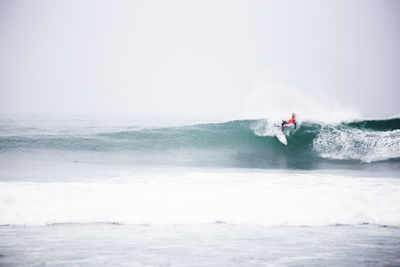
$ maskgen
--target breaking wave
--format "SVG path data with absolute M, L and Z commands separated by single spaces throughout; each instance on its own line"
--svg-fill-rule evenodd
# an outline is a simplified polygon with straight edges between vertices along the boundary
M 349 225 L 372 224 L 399 227 L 400 223 L 400 180 L 395 178 L 387 178 L 349 177 L 337 175 L 325 175 L 305 173 L 277 173 L 273 174 L 248 172 L 197 172 L 186 175 L 177 175 L 131 179 L 126 176 L 127 183 L 98 183 L 58 182 L 54 183 L 12 182 L 0 183 L 0 225 L 44 225 L 60 223 L 103 223 L 169 225 L 187 224 L 222 223 L 232 224 L 276 226 L 286 225 L 301 226 L 332 225 L 345 224 Z
M 400 118 L 382 120 L 365 120 L 334 124 L 327 124 L 308 122 L 301 122 L 296 133 L 287 128 L 286 132 L 288 141 L 288 146 L 283 146 L 273 134 L 273 122 L 266 120 L 239 120 L 222 123 L 213 123 L 174 127 L 156 127 L 138 128 L 132 127 L 120 130 L 97 131 L 88 133 L 83 131 L 70 133 L 66 132 L 43 133 L 38 130 L 32 134 L 32 129 L 27 135 L 22 131 L 15 131 L 8 133 L 6 129 L 1 129 L 0 144 L 0 153 L 27 153 L 63 155 L 73 154 L 76 159 L 85 161 L 85 157 L 92 158 L 100 158 L 106 161 L 128 162 L 134 164 L 180 165 L 246 168 L 296 168 L 305 169 L 322 168 L 331 164 L 362 164 L 378 162 L 395 162 L 398 166 L 398 161 L 400 157 Z

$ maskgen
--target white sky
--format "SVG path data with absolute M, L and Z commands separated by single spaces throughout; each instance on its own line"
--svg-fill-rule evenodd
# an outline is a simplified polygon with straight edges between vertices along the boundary
M 400 113 L 400 1 L 351 1 L 110 1 L 70 0 L 28 1 L 0 0 L 0 113 L 129 114 L 159 116 L 227 116 L 232 118 L 250 114 L 260 117 L 269 107 L 284 106 L 290 97 L 290 110 L 302 110 L 311 103 L 332 102 L 359 112 L 368 117 L 395 115 Z M 274 93 L 283 86 L 290 87 L 295 94 Z M 258 101 L 252 107 L 256 94 Z

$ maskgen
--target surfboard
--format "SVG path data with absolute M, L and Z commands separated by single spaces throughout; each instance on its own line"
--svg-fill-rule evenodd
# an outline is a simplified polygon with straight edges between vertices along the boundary
M 279 126 L 275 126 L 275 134 L 278 139 L 282 144 L 287 145 L 287 141 L 286 137 L 283 132 L 281 127 Z

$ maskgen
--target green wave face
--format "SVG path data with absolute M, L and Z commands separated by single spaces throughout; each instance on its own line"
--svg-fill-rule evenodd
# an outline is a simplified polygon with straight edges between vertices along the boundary
M 285 130 L 288 142 L 288 146 L 282 145 L 274 135 L 274 124 L 265 120 L 249 120 L 231 121 L 223 123 L 201 124 L 181 127 L 149 128 L 110 132 L 99 132 L 88 134 L 74 134 L 62 133 L 26 135 L 15 135 L 3 133 L 0 139 L 0 153 L 6 156 L 9 153 L 50 154 L 56 156 L 69 155 L 69 159 L 88 161 L 120 162 L 141 165 L 157 165 L 217 167 L 252 168 L 307 169 L 328 168 L 360 168 L 377 163 L 384 163 L 398 168 L 400 155 L 400 119 L 380 120 L 360 121 L 335 125 L 328 125 L 306 122 L 299 124 L 296 132 L 289 128 Z
M 347 124 L 347 125 L 351 127 L 355 127 L 361 129 L 366 129 L 376 131 L 388 131 L 399 130 L 400 128 L 400 118 L 392 118 L 394 119 L 380 120 L 368 120 L 352 122 Z

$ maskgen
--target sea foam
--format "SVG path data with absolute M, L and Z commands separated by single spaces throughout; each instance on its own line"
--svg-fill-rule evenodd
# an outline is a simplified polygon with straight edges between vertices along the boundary
M 388 131 L 371 131 L 364 129 L 359 129 L 347 127 L 340 127 L 324 126 L 313 141 L 313 147 L 322 157 L 332 159 L 348 159 L 359 160 L 366 163 L 377 161 L 400 158 L 400 130 Z
M 294 173 L 220 172 L 194 172 L 189 174 L 153 176 L 149 178 L 135 179 L 127 175 L 117 183 L 58 183 L 6 182 L 0 183 L 0 225 L 43 225 L 59 223 L 96 223 L 100 222 L 130 224 L 169 225 L 223 223 L 245 225 L 256 225 L 275 226 L 284 225 L 303 226 L 348 224 L 353 225 L 365 223 L 400 227 L 400 179 L 388 178 L 351 177 L 339 175 L 331 175 L 307 173 Z

